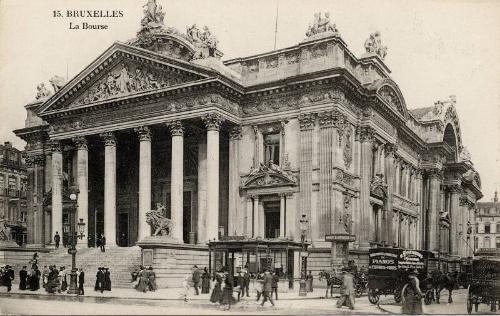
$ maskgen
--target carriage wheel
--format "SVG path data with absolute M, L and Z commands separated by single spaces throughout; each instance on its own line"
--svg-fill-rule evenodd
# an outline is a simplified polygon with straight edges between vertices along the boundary
M 360 284 L 356 285 L 355 292 L 355 296 L 356 298 L 360 298 L 362 296 L 363 290 L 362 286 L 363 285 Z
M 432 290 L 427 290 L 425 294 L 424 301 L 424 302 L 426 305 L 430 305 L 431 304 L 433 299 L 433 295 Z
M 402 299 L 401 290 L 402 289 L 396 289 L 394 292 L 394 299 L 396 303 L 400 303 Z
M 468 289 L 466 301 L 467 303 L 467 310 L 468 314 L 471 314 L 472 310 L 472 296 L 470 292 L 470 287 L 469 285 Z
M 377 304 L 379 300 L 380 296 L 378 292 L 374 289 L 373 288 L 369 288 L 368 291 L 368 298 L 371 304 Z

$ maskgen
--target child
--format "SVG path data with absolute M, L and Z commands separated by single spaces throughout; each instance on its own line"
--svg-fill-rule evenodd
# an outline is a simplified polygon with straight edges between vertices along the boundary
M 186 303 L 188 300 L 188 295 L 190 287 L 189 283 L 190 281 L 190 276 L 188 275 L 187 274 L 183 282 L 182 283 L 181 299 L 182 297 Z

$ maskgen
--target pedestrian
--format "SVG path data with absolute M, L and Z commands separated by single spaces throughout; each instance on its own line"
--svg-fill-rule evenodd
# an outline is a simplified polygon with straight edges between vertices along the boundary
M 96 240 L 95 242 L 96 248 L 100 248 L 101 244 L 101 234 L 97 234 Z
M 10 266 L 8 265 L 6 265 L 4 270 L 3 279 L 3 283 L 7 288 L 7 292 L 9 292 L 11 291 L 12 283 L 13 279 L 14 281 L 14 272 Z
M 151 291 L 156 291 L 157 289 L 156 279 L 156 275 L 151 266 L 150 266 L 148 270 L 149 289 Z
M 210 293 L 210 275 L 206 266 L 204 269 L 204 271 L 201 277 L 202 279 L 201 292 L 202 294 L 206 294 Z
M 306 291 L 309 292 L 313 292 L 313 277 L 312 272 L 310 269 L 309 273 L 306 278 Z
M 247 269 L 244 269 L 243 277 L 244 279 L 244 286 L 246 295 L 247 297 L 251 296 L 249 294 L 250 276 L 250 275 Z
M 138 275 L 138 282 L 136 288 L 137 291 L 141 292 L 146 293 L 149 287 L 149 280 L 148 273 L 142 265 L 140 268 L 141 269 Z
M 241 269 L 239 272 L 238 270 L 238 274 L 236 277 L 237 285 L 239 286 L 240 290 L 238 297 L 238 299 L 239 301 L 240 295 L 243 296 L 245 295 L 245 282 L 243 272 Z
M 105 252 L 106 239 L 104 235 L 105 234 L 101 234 L 100 242 L 100 246 L 101 252 Z
M 78 295 L 84 295 L 84 290 L 85 276 L 84 272 L 82 268 L 79 269 L 78 282 Z
M 337 301 L 336 306 L 337 308 L 341 308 L 342 306 L 346 306 L 353 310 L 354 308 L 355 298 L 354 279 L 353 275 L 349 273 L 350 271 L 348 267 L 342 267 L 342 284 L 340 288 L 340 297 Z
M 98 279 L 101 293 L 103 293 L 106 288 L 105 287 L 105 271 L 104 267 L 100 267 L 100 273 L 98 273 Z
M 68 287 L 67 278 L 67 272 L 64 266 L 62 266 L 59 273 L 61 285 L 61 291 L 66 291 Z
M 188 295 L 190 287 L 189 282 L 191 278 L 191 276 L 190 275 L 186 275 L 182 283 L 181 297 L 186 303 L 188 300 Z
M 220 274 L 219 273 L 215 273 L 214 279 L 215 277 L 215 284 L 210 297 L 210 302 L 215 303 L 216 303 L 220 302 L 222 295 L 222 289 L 221 291 L 222 283 L 222 278 Z
M 49 268 L 46 266 L 48 265 L 44 265 L 44 267 L 42 271 L 42 284 L 45 289 L 47 286 L 48 281 L 48 277 L 50 272 Z
M 422 300 L 423 294 L 420 288 L 418 276 L 418 270 L 411 270 L 409 276 L 409 280 L 407 284 L 403 287 L 402 292 L 402 314 L 423 314 L 422 305 Z
M 199 295 L 199 290 L 201 278 L 201 273 L 198 268 L 197 265 L 194 265 L 192 274 L 192 278 L 193 286 L 195 290 L 195 295 Z
M 59 248 L 60 238 L 60 236 L 58 232 L 56 231 L 54 238 L 54 240 L 56 248 Z
M 234 279 L 230 273 L 228 271 L 225 276 L 224 282 L 224 286 L 222 294 L 222 299 L 221 304 L 223 305 L 223 309 L 225 310 L 229 310 L 231 306 L 232 305 L 236 303 L 236 299 L 233 297 L 233 293 Z
M 263 291 L 263 286 L 264 282 L 263 278 L 263 274 L 259 273 L 258 273 L 256 277 L 256 282 L 255 280 L 254 286 L 256 290 L 257 294 L 257 298 L 256 301 L 259 301 L 262 295 Z
M 105 267 L 107 268 L 104 268 L 104 290 L 111 291 L 111 280 L 109 268 Z
M 21 270 L 19 272 L 19 276 L 20 280 L 19 287 L 20 290 L 26 290 L 27 288 L 28 274 L 27 267 L 25 266 L 23 266 Z
M 39 289 L 40 287 L 40 277 L 41 273 L 37 266 L 38 265 L 33 265 L 31 270 L 30 273 L 31 276 L 29 280 L 29 287 L 31 291 L 35 291 Z
M 100 291 L 102 286 L 102 284 L 100 282 L 102 278 L 101 275 L 102 275 L 102 271 L 101 267 L 99 267 L 97 272 L 96 275 L 95 288 L 94 286 L 95 291 Z
M 268 270 L 264 268 L 263 287 L 263 300 L 261 304 L 262 307 L 266 301 L 269 300 L 273 307 L 275 305 L 273 300 L 271 296 L 272 286 L 272 276 Z
M 275 299 L 278 300 L 278 291 L 279 277 L 276 272 L 277 271 L 274 271 L 272 277 L 272 287 L 271 296 L 270 294 L 271 298 L 273 293 L 275 294 Z

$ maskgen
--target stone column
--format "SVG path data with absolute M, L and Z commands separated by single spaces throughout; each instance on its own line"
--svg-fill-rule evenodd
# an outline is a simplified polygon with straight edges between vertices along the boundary
M 278 196 L 280 196 L 280 233 L 279 237 L 281 238 L 285 237 L 285 222 L 286 202 L 286 195 L 283 193 L 282 193 Z
M 183 165 L 183 132 L 184 132 L 182 124 L 180 120 L 176 120 L 166 124 L 171 132 L 171 188 L 170 192 L 171 196 L 171 217 L 174 227 L 172 237 L 183 243 Z
M 259 196 L 257 195 L 253 197 L 253 232 L 252 237 L 259 237 L 260 225 L 259 212 Z M 260 237 L 264 237 L 262 236 L 260 236 Z
M 392 227 L 393 203 L 393 195 L 395 192 L 394 182 L 395 172 L 395 154 L 397 150 L 397 144 L 386 143 L 384 147 L 385 160 L 385 164 L 384 168 L 385 178 L 387 185 L 387 197 L 385 205 L 384 235 L 384 239 L 388 246 L 392 246 L 394 242 L 394 236 Z
M 138 242 L 151 235 L 151 229 L 149 225 L 146 221 L 146 213 L 151 210 L 151 132 L 148 126 L 142 126 L 135 129 L 139 139 L 139 199 L 138 222 Z
M 248 195 L 246 199 L 246 207 L 245 226 L 245 236 L 249 238 L 254 236 L 253 231 L 253 205 L 252 196 Z
M 287 193 L 285 197 L 285 210 L 286 214 L 285 219 L 285 230 L 284 235 L 288 237 L 292 237 L 292 238 L 296 237 L 296 225 L 297 217 L 295 208 L 296 202 L 293 193 Z M 300 238 L 300 236 L 297 237 Z
M 430 179 L 429 200 L 428 220 L 427 227 L 428 242 L 427 249 L 431 251 L 439 251 L 439 221 L 440 195 L 441 197 L 440 190 L 442 175 L 441 171 L 436 169 L 432 169 L 429 175 Z
M 207 207 L 207 144 L 205 136 L 200 136 L 198 144 L 198 188 L 198 211 L 197 234 L 197 239 L 198 243 L 202 243 L 208 240 L 206 236 L 206 229 Z
M 332 186 L 333 159 L 334 157 L 333 153 L 335 150 L 337 142 L 333 132 L 334 120 L 337 113 L 333 111 L 318 112 L 318 120 L 320 129 L 319 164 L 320 169 L 319 176 L 320 184 L 319 209 L 317 213 L 318 235 L 321 237 L 326 234 L 330 234 L 332 230 L 332 220 L 335 218 L 334 209 L 331 204 Z
M 210 183 L 207 187 L 207 224 L 206 222 L 207 239 L 218 239 L 219 223 L 219 131 L 222 120 L 220 115 L 213 113 L 209 113 L 202 117 L 207 129 L 207 179 L 209 179 Z
M 104 186 L 104 233 L 106 240 L 106 246 L 116 246 L 116 139 L 114 133 L 108 132 L 101 135 L 105 143 L 105 163 Z
M 86 239 L 88 236 L 88 228 L 89 224 L 88 217 L 88 153 L 87 139 L 83 136 L 74 138 L 73 140 L 77 148 L 77 182 L 79 191 L 78 198 L 78 203 L 77 220 L 82 219 L 85 224 L 84 229 L 84 239 L 78 241 L 84 246 L 88 245 L 87 244 Z
M 35 206 L 36 202 L 35 202 L 37 194 L 37 167 L 35 163 L 35 157 L 23 154 L 25 159 L 26 175 L 27 184 L 26 197 L 26 205 L 28 214 L 27 219 L 27 237 L 26 244 L 36 244 L 37 234 L 37 221 L 36 217 L 37 211 Z M 4 186 L 4 183 L 2 183 L 2 191 Z M 0 216 L 4 216 L 1 213 Z
M 36 226 L 35 243 L 43 247 L 45 244 L 45 234 L 46 226 L 44 216 L 45 218 L 45 213 L 43 204 L 44 188 L 44 172 L 48 172 L 47 171 L 44 166 L 46 162 L 45 155 L 43 154 L 39 154 L 34 157 L 34 164 L 36 180 L 36 187 L 35 195 L 33 200 L 36 204 L 35 209 L 36 207 L 35 226 Z
M 316 117 L 315 113 L 309 113 L 307 114 L 300 114 L 298 118 L 300 126 L 300 204 L 300 214 L 295 214 L 300 218 L 302 214 L 305 214 L 309 220 L 309 227 L 311 227 L 311 223 L 313 219 L 311 215 L 311 205 L 312 183 L 312 153 L 313 149 L 312 138 L 312 133 L 314 128 Z M 312 237 L 311 229 L 308 229 L 309 233 Z
M 459 202 L 461 191 L 460 185 L 455 185 L 450 188 L 450 217 L 451 221 L 450 226 L 450 255 L 458 255 L 459 236 L 458 235 L 458 225 L 461 219 L 460 217 Z
M 59 141 L 52 141 L 51 145 L 52 157 L 52 198 L 51 239 L 51 243 L 54 242 L 53 238 L 56 232 L 58 232 L 62 241 L 63 231 L 62 215 L 63 209 L 62 199 L 63 181 L 63 157 L 61 147 Z
M 230 131 L 229 150 L 229 201 L 228 206 L 229 212 L 228 217 L 228 235 L 240 235 L 244 229 L 241 220 L 244 216 L 240 216 L 239 205 L 239 183 L 240 185 L 239 176 L 239 142 L 242 136 L 241 130 L 241 126 L 236 126 Z
M 358 128 L 359 137 L 361 142 L 361 157 L 362 161 L 361 172 L 361 176 L 360 197 L 361 201 L 360 206 L 361 206 L 360 227 L 360 247 L 365 248 L 369 248 L 369 232 L 371 231 L 370 224 L 370 220 L 371 210 L 369 198 L 370 196 L 371 171 L 372 165 L 372 158 L 373 152 L 372 148 L 373 136 L 373 129 L 369 126 L 362 126 Z

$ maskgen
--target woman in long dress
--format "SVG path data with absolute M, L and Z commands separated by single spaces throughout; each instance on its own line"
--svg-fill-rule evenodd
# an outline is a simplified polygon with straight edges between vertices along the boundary
M 222 278 L 220 274 L 216 272 L 215 277 L 215 284 L 210 297 L 210 302 L 215 303 L 219 303 L 221 299 L 222 293 L 221 289 L 222 283 Z
M 202 276 L 202 289 L 201 293 L 203 294 L 207 294 L 210 293 L 210 275 L 208 272 L 207 268 L 205 266 Z
M 141 271 L 140 271 L 138 276 L 139 280 L 139 282 L 136 288 L 138 292 L 147 292 L 147 291 L 149 287 L 149 274 L 145 269 L 144 267 L 141 267 Z
M 224 280 L 224 287 L 222 293 L 222 297 L 221 304 L 224 306 L 224 310 L 229 310 L 231 305 L 235 304 L 236 300 L 233 296 L 233 292 L 234 280 L 232 276 L 228 273 L 227 273 Z
M 415 270 L 410 272 L 409 278 L 409 282 L 403 287 L 402 292 L 402 296 L 403 300 L 402 305 L 402 314 L 423 314 L 422 305 L 422 300 L 423 294 L 419 286 L 418 271 Z

